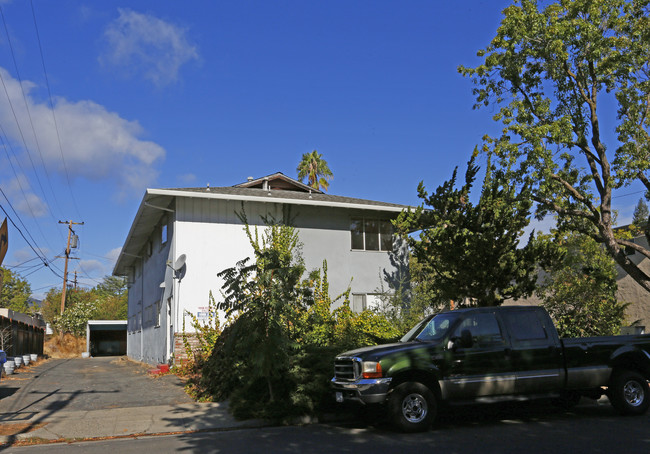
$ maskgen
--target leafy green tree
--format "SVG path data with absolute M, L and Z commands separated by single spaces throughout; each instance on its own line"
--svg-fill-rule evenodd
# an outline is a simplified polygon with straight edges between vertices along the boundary
M 558 258 L 547 265 L 545 279 L 536 292 L 542 300 L 542 304 L 553 318 L 562 337 L 583 337 L 619 334 L 624 318 L 626 304 L 618 302 L 616 296 L 617 287 L 615 262 L 599 244 L 588 236 L 573 233 L 557 238 L 554 244 L 559 250 Z
M 327 163 L 317 151 L 313 150 L 312 152 L 303 154 L 302 159 L 297 168 L 298 177 L 300 181 L 307 178 L 307 184 L 312 187 L 319 190 L 323 189 L 327 191 L 329 184 L 328 180 L 332 179 L 333 175 Z
M 119 277 L 109 276 L 105 276 L 101 283 L 92 289 L 78 288 L 71 289 L 66 292 L 66 310 L 74 306 L 81 301 L 92 301 L 92 306 L 96 309 L 91 313 L 93 319 L 110 320 L 126 320 L 128 313 L 128 292 L 125 279 Z M 51 288 L 46 295 L 45 299 L 41 302 L 41 311 L 45 320 L 51 324 L 60 316 L 61 306 L 61 289 L 57 288 Z
M 33 311 L 29 303 L 29 298 L 31 294 L 31 288 L 28 282 L 18 274 L 6 268 L 2 267 L 2 280 L 0 290 L 0 307 L 9 309 L 23 313 L 31 313 Z
M 302 308 L 311 303 L 311 290 L 300 283 L 305 269 L 302 257 L 299 253 L 300 245 L 296 229 L 287 222 L 278 222 L 273 219 L 267 218 L 268 226 L 260 237 L 257 230 L 252 231 L 243 212 L 240 216 L 245 226 L 245 231 L 254 252 L 254 262 L 247 258 L 240 261 L 236 266 L 220 272 L 218 276 L 224 279 L 223 291 L 224 301 L 218 305 L 229 316 L 240 313 L 233 327 L 232 339 L 237 339 L 236 349 L 243 355 L 246 366 L 246 372 L 251 378 L 266 381 L 269 401 L 274 401 L 275 397 L 274 385 L 288 368 L 290 349 L 292 345 L 292 330 L 296 329 L 298 312 Z
M 648 224 L 650 213 L 647 205 L 643 199 L 639 199 L 637 204 L 633 213 L 633 218 L 631 226 L 632 233 L 636 236 L 641 235 L 648 231 Z
M 126 320 L 128 316 L 128 293 L 126 279 L 122 277 L 109 276 L 105 276 L 101 283 L 96 286 L 92 291 L 96 301 L 96 305 L 97 309 L 94 315 L 97 319 L 108 320 Z
M 463 187 L 456 188 L 457 168 L 450 179 L 440 186 L 429 196 L 422 182 L 418 185 L 418 195 L 424 202 L 414 211 L 403 211 L 393 225 L 407 240 L 413 254 L 421 266 L 422 280 L 426 279 L 428 288 L 435 288 L 444 301 L 458 301 L 468 298 L 481 306 L 499 306 L 505 299 L 525 297 L 531 294 L 535 287 L 537 274 L 536 263 L 543 250 L 533 239 L 532 232 L 526 245 L 519 248 L 524 229 L 528 226 L 532 201 L 527 187 L 518 190 L 502 170 L 498 170 L 488 163 L 480 199 L 475 205 L 470 200 L 470 192 L 479 169 L 473 156 L 468 164 Z M 410 232 L 419 232 L 417 237 Z
M 61 301 L 61 289 L 53 287 L 47 293 L 45 297 L 41 302 L 41 312 L 45 321 L 52 324 L 55 319 L 60 315 Z
M 388 290 L 382 285 L 377 292 L 380 296 L 381 305 L 370 310 L 375 313 L 384 317 L 403 335 L 426 316 L 449 308 L 450 301 L 443 298 L 435 284 L 424 270 L 423 266 L 418 260 L 416 256 L 409 253 L 407 271 L 396 282 L 393 276 L 387 277 L 384 270 L 384 276 L 389 286 Z M 394 261 L 401 263 L 406 260 L 401 257 Z
M 561 0 L 542 7 L 534 0 L 521 0 L 506 8 L 502 22 L 489 46 L 477 53 L 483 62 L 475 68 L 459 67 L 460 72 L 474 81 L 477 107 L 499 108 L 493 119 L 502 124 L 502 134 L 485 138 L 483 150 L 499 158 L 504 168 L 517 170 L 513 173 L 520 181 L 530 183 L 539 218 L 554 212 L 561 230 L 580 232 L 603 244 L 606 250 L 625 271 L 646 290 L 650 291 L 650 276 L 625 254 L 624 247 L 630 247 L 650 258 L 650 250 L 614 234 L 615 212 L 612 206 L 612 190 L 640 181 L 650 191 L 648 175 L 650 168 L 650 9 L 648 0 Z M 606 131 L 615 131 L 617 135 L 608 145 Z

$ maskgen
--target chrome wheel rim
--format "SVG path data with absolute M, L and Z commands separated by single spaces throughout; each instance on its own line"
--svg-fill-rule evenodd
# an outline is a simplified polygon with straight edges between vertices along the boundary
M 428 411 L 428 406 L 425 398 L 421 395 L 413 392 L 405 397 L 402 402 L 402 413 L 405 419 L 410 423 L 418 423 L 422 421 L 426 418 Z
M 623 390 L 623 395 L 626 402 L 630 405 L 636 407 L 642 404 L 645 396 L 643 388 L 640 383 L 634 380 L 630 380 L 624 385 Z

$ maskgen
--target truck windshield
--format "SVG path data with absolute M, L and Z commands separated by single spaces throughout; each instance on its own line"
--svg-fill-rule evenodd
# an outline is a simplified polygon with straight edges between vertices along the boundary
M 442 339 L 447 333 L 457 318 L 457 314 L 451 313 L 442 313 L 430 318 L 426 318 L 419 323 L 405 335 L 402 337 L 401 342 L 406 342 L 415 340 L 424 341 L 429 341 Z

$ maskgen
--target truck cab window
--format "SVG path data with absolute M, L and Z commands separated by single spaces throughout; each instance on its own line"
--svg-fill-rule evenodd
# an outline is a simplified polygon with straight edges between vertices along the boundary
M 439 314 L 432 318 L 422 329 L 415 338 L 420 341 L 429 341 L 442 339 L 449 330 L 451 326 L 456 319 L 456 315 L 451 313 L 442 313 L 444 314 Z
M 504 313 L 504 317 L 514 340 L 521 341 L 544 340 L 548 338 L 547 333 L 537 313 L 532 311 L 518 311 L 516 312 Z
M 503 344 L 504 340 L 501 330 L 494 314 L 492 313 L 477 313 L 469 316 L 462 321 L 454 331 L 452 338 L 460 338 L 462 331 L 469 330 L 472 336 L 474 342 L 474 346 L 479 347 L 485 347 Z

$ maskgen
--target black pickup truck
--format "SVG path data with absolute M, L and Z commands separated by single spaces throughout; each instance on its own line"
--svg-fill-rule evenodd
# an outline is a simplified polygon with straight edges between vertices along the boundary
M 494 308 L 470 308 L 444 312 L 425 318 L 397 343 L 363 348 L 339 354 L 335 361 L 335 375 L 331 382 L 338 403 L 351 400 L 367 404 L 385 404 L 394 423 L 403 431 L 412 432 L 425 430 L 433 423 L 440 403 L 477 402 L 526 397 L 552 397 L 568 405 L 575 404 L 583 396 L 597 399 L 606 393 L 615 408 L 622 414 L 639 415 L 646 412 L 650 403 L 648 380 L 650 376 L 650 335 L 617 336 L 567 339 L 560 339 L 551 318 L 542 307 L 509 306 Z

